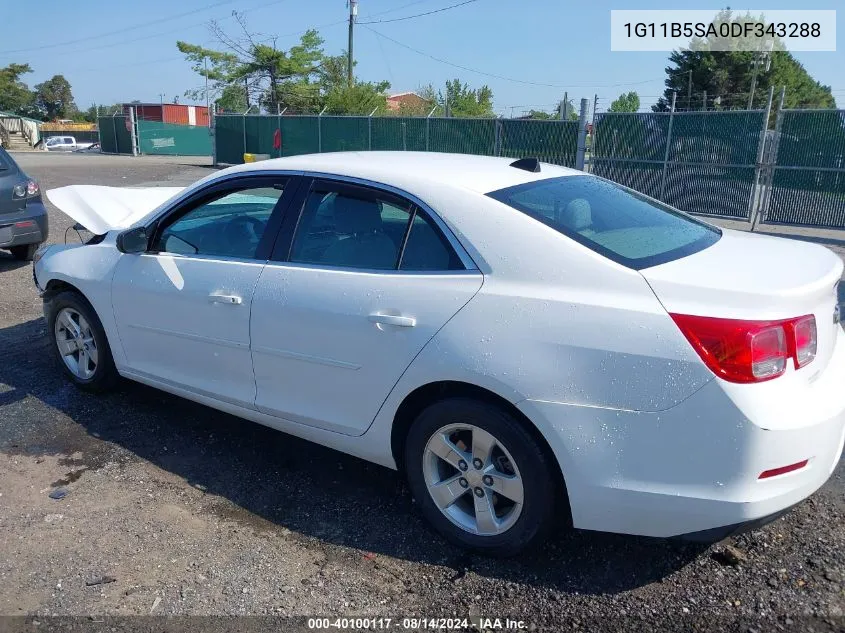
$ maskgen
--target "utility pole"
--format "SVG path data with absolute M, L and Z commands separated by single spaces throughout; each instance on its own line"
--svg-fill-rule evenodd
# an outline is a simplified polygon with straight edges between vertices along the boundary
M 349 8 L 348 42 L 347 78 L 350 88 L 353 84 L 353 65 L 354 61 L 353 52 L 354 26 L 357 15 L 357 10 L 358 0 L 348 0 Z
M 209 99 L 208 82 L 208 78 L 207 57 L 208 56 L 204 57 L 205 83 L 206 109 L 207 115 L 209 111 Z

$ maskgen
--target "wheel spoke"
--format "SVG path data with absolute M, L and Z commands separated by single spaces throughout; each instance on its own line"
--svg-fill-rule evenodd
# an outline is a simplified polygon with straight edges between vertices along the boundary
M 63 328 L 65 329 L 74 336 L 79 336 L 80 332 L 79 326 L 73 320 L 69 312 L 64 310 L 60 315 L 59 320 Z
M 450 440 L 443 433 L 439 433 L 431 438 L 428 447 L 433 453 L 456 469 L 460 469 L 459 462 L 462 460 L 468 463 L 471 459 L 470 455 L 463 451 Z
M 498 494 L 516 503 L 522 504 L 523 500 L 523 488 L 522 483 L 519 477 L 515 475 L 506 475 L 490 467 L 484 474 L 492 478 L 493 482 L 489 487 Z
M 85 318 L 80 314 L 78 317 L 79 327 L 79 331 L 82 336 L 86 338 L 91 338 L 92 336 L 89 325 Z
M 84 378 L 88 378 L 91 373 L 89 369 L 89 357 L 87 352 L 84 348 L 79 350 L 78 361 L 79 372 L 80 376 Z
M 68 356 L 73 353 L 77 351 L 78 348 L 74 339 L 69 339 L 57 338 L 57 346 L 61 355 L 64 356 Z
M 455 503 L 458 499 L 470 490 L 461 486 L 459 482 L 462 476 L 459 474 L 431 486 L 430 491 L 432 497 L 435 502 L 441 509 L 445 509 Z
M 480 459 L 483 465 L 487 465 L 491 463 L 493 449 L 496 444 L 495 438 L 485 430 L 475 427 L 472 432 L 472 453 L 473 459 Z
M 96 367 L 98 360 L 98 353 L 95 342 L 93 338 L 88 338 L 83 341 L 87 346 L 86 350 L 92 364 Z
M 496 517 L 490 494 L 486 492 L 482 497 L 473 494 L 476 522 L 479 533 L 484 534 L 493 534 L 498 533 L 500 528 L 499 523 Z

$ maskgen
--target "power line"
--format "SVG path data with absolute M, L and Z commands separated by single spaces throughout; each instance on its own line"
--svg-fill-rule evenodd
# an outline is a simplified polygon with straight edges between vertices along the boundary
M 181 18 L 202 11 L 218 7 L 226 4 L 230 4 L 237 0 L 223 0 L 212 5 L 198 9 L 138 24 L 95 36 L 90 36 L 62 42 L 21 49 L 13 49 L 0 51 L 0 54 L 5 54 L 34 51 L 60 47 L 88 41 L 93 37 L 114 35 Z
M 504 76 L 468 67 L 434 56 L 381 33 L 362 23 L 358 23 L 362 26 L 376 35 L 418 54 L 443 64 L 470 72 L 489 77 L 520 84 L 564 89 L 573 88 L 612 87 L 644 84 L 659 80 L 664 78 L 651 79 L 635 82 L 626 82 L 602 85 L 592 84 L 572 84 L 566 85 L 527 81 Z
M 434 14 L 442 12 L 469 4 L 479 0 L 466 0 L 460 3 L 434 10 L 414 15 L 397 18 L 366 22 L 359 22 L 358 24 L 364 25 L 369 24 L 376 24 L 403 21 Z
M 67 51 L 63 51 L 67 54 L 74 54 L 122 46 L 128 44 L 158 38 L 162 36 L 177 33 L 181 33 L 188 29 L 208 25 L 209 21 L 205 21 L 179 27 L 165 31 L 160 31 L 156 33 L 127 40 L 123 40 L 112 43 L 101 44 L 94 46 Z M 254 7 L 243 11 L 243 13 L 259 10 L 288 1 L 289 0 L 276 0 L 273 2 L 267 3 L 259 7 Z M 277 37 L 287 37 L 293 35 L 298 35 L 306 32 L 305 30 L 297 33 L 282 35 Z M 221 22 L 227 20 L 232 19 L 232 16 L 227 16 L 217 20 Z M 327 25 L 322 25 L 315 28 L 320 28 L 333 25 L 338 23 L 334 23 Z M 92 35 L 84 40 L 89 40 L 98 35 Z M 226 0 L 226 2 L 231 2 L 235 0 Z M 100 34 L 100 36 L 105 35 L 109 34 Z M 175 18 L 167 18 L 170 20 Z

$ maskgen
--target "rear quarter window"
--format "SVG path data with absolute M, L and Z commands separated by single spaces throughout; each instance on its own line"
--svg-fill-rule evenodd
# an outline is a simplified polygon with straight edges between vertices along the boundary
M 721 236 L 720 230 L 659 202 L 600 178 L 585 175 L 560 177 L 536 181 L 491 192 L 487 195 L 541 222 L 610 259 L 637 270 L 665 263 L 702 250 L 716 242 Z

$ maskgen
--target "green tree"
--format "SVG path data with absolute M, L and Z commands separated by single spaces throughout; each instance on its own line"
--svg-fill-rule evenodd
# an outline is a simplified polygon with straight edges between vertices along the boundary
M 368 115 L 375 110 L 377 114 L 384 114 L 386 110 L 386 97 L 385 92 L 390 86 L 389 82 L 384 81 L 377 83 L 356 81 L 352 86 L 340 85 L 333 87 L 325 96 L 326 113 L 331 114 Z
M 35 99 L 34 94 L 20 78 L 22 75 L 33 72 L 29 64 L 13 63 L 0 69 L 0 111 L 6 111 L 21 115 L 30 116 L 37 113 L 34 103 Z
M 52 78 L 35 86 L 35 104 L 48 120 L 52 120 L 60 118 L 69 118 L 76 114 L 77 108 L 73 98 L 71 85 L 63 75 L 54 75 Z
M 448 116 L 455 117 L 477 118 L 494 117 L 493 104 L 493 92 L 486 84 L 476 89 L 472 89 L 466 84 L 457 79 L 446 82 L 446 92 L 436 89 L 431 84 L 418 88 L 417 93 L 433 105 L 439 106 L 438 116 L 448 112 Z
M 247 92 L 245 87 L 239 83 L 227 85 L 221 89 L 220 96 L 214 101 L 219 111 L 241 113 L 247 110 Z
M 640 99 L 636 91 L 631 91 L 622 94 L 615 100 L 611 104 L 608 109 L 609 112 L 637 112 L 640 107 Z
M 277 48 L 274 39 L 268 44 L 266 39 L 259 40 L 256 35 L 249 32 L 241 14 L 234 14 L 244 34 L 238 37 L 225 33 L 216 23 L 212 23 L 212 32 L 226 50 L 216 50 L 182 41 L 177 41 L 177 47 L 193 65 L 193 70 L 209 81 L 209 91 L 216 95 L 221 94 L 225 88 L 235 85 L 242 85 L 248 105 L 257 103 L 272 113 L 278 108 L 302 106 L 303 97 L 313 98 L 314 92 L 308 85 L 318 79 L 320 64 L 325 58 L 322 48 L 323 40 L 313 28 L 302 35 L 298 44 L 285 51 Z M 188 92 L 186 96 L 196 99 L 205 97 L 205 86 Z
M 752 108 L 765 107 L 769 88 L 786 88 L 786 107 L 834 108 L 835 104 L 830 88 L 813 79 L 806 70 L 778 40 L 772 41 L 772 52 L 761 50 L 760 44 L 755 44 L 758 50 L 736 50 L 740 40 L 731 40 L 732 50 L 711 50 L 723 40 L 692 40 L 690 50 L 674 51 L 670 55 L 664 94 L 652 108 L 655 111 L 666 111 L 670 108 L 673 92 L 677 93 L 676 108 L 684 110 L 703 108 L 705 92 L 709 103 L 718 98 L 718 107 L 747 107 L 756 70 L 756 80 Z M 714 23 L 737 19 L 729 9 L 716 14 Z M 755 20 L 751 15 L 745 15 L 744 20 Z
M 526 116 L 531 119 L 536 120 L 550 120 L 559 118 L 559 113 L 552 113 L 540 110 L 530 109 Z

